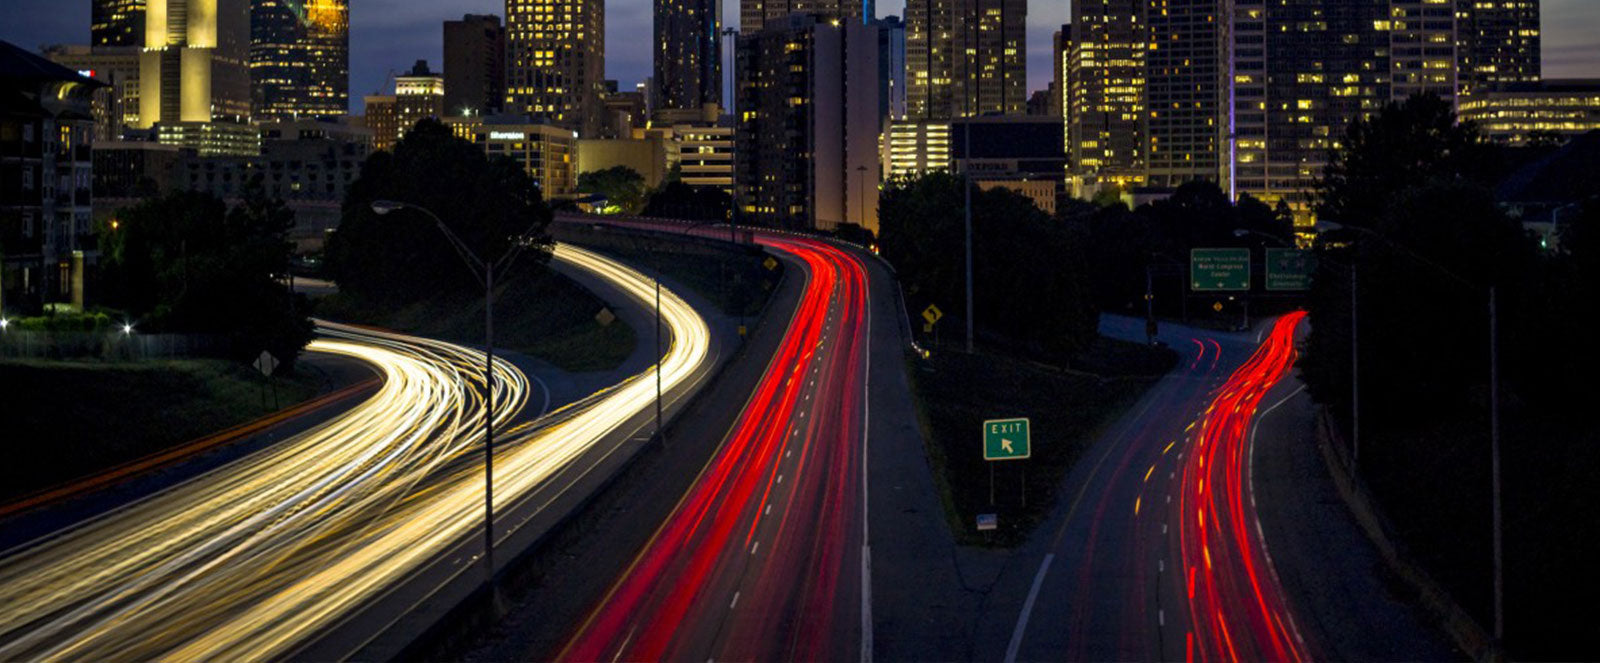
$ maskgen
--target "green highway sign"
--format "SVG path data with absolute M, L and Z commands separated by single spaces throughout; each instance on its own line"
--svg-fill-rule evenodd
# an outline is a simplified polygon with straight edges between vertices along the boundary
M 1028 418 L 988 420 L 983 422 L 984 459 L 988 461 L 1025 459 L 1031 456 L 1030 423 Z
M 1250 289 L 1250 250 L 1246 248 L 1191 248 L 1191 289 L 1197 291 L 1246 291 Z
M 1314 258 L 1310 252 L 1298 249 L 1282 248 L 1266 248 L 1266 281 L 1265 286 L 1267 290 L 1292 291 L 1308 290 L 1314 266 Z

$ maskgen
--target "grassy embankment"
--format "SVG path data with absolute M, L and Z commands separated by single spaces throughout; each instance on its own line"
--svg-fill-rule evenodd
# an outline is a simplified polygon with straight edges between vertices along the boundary
M 561 274 L 542 270 L 525 270 L 498 288 L 495 313 L 495 346 L 537 357 L 568 371 L 598 371 L 616 369 L 634 349 L 636 332 L 618 319 L 603 325 L 596 317 L 608 304 L 592 293 Z M 407 333 L 480 347 L 484 338 L 484 304 L 481 294 L 440 294 L 400 307 L 375 304 L 340 293 L 317 300 L 316 315 L 330 320 L 373 325 Z
M 7 360 L 0 363 L 0 384 L 11 386 L 0 401 L 0 421 L 4 421 L 7 461 L 0 464 L 0 502 L 47 488 L 261 417 L 273 411 L 271 391 L 264 391 L 265 380 L 249 366 L 233 362 L 209 359 L 138 362 Z M 278 404 L 285 407 L 309 398 L 325 387 L 326 377 L 303 366 L 276 379 Z
M 926 446 L 950 526 L 961 544 L 1009 546 L 1022 542 L 1056 502 L 1063 477 L 1081 457 L 1103 427 L 1114 421 L 1177 361 L 1171 350 L 1100 338 L 1072 363 L 1072 371 L 986 351 L 973 355 L 952 351 L 936 351 L 926 360 L 911 356 L 911 376 Z M 1029 417 L 1031 426 L 1031 459 L 990 463 L 982 459 L 981 424 L 984 419 Z M 976 532 L 976 516 L 987 513 L 998 514 L 998 530 Z M 990 470 L 994 471 L 994 504 L 990 503 Z

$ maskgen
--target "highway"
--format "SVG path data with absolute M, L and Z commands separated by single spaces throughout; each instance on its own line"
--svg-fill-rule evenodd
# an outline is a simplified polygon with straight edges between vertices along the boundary
M 673 509 L 567 639 L 557 658 L 568 660 L 852 660 L 870 656 L 870 557 L 868 552 L 866 463 L 871 317 L 867 304 L 867 268 L 860 258 L 824 242 L 761 232 L 755 238 L 805 277 L 803 289 L 778 348 L 723 441 Z
M 448 343 L 323 322 L 310 350 L 351 356 L 373 365 L 385 379 L 378 393 L 351 411 L 281 443 L 152 496 L 0 554 L 0 660 L 177 660 L 256 659 L 287 655 L 426 567 L 474 568 L 474 559 L 441 559 L 445 551 L 480 532 L 483 505 L 481 352 Z M 528 379 L 508 363 L 496 362 L 494 398 L 496 430 L 496 510 L 521 501 L 562 470 L 592 459 L 585 452 L 654 405 L 654 368 L 539 420 L 514 423 L 528 396 Z M 672 341 L 661 363 L 663 389 L 673 390 L 697 373 L 707 359 L 709 332 L 694 310 L 670 292 L 662 292 L 662 316 Z M 593 271 L 641 302 L 653 298 L 652 282 L 630 269 L 584 250 L 558 244 L 554 258 Z
M 1289 373 L 1295 357 L 1294 334 L 1305 313 L 1283 315 L 1263 330 L 1259 345 L 1222 335 L 1166 340 L 1186 355 L 1185 362 L 1142 399 L 1122 429 L 1095 446 L 1069 477 L 1065 515 L 1042 533 L 1018 559 L 1035 561 L 1023 578 L 998 590 L 1025 597 L 1008 628 L 1003 660 L 1299 660 L 1317 657 L 1300 633 L 1262 533 L 1252 480 L 1255 420 L 1278 405 L 1264 398 Z

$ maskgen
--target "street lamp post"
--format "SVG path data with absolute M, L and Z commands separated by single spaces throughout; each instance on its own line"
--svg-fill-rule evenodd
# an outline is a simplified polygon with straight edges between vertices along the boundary
M 1492 285 L 1487 288 L 1488 328 L 1488 352 L 1490 392 L 1492 527 L 1493 587 L 1493 637 L 1496 647 L 1502 646 L 1504 636 L 1502 503 L 1500 459 L 1500 425 L 1497 287 Z M 1379 232 L 1359 226 L 1350 226 L 1326 221 L 1319 224 L 1319 230 L 1350 230 L 1372 238 L 1428 266 L 1459 283 L 1475 289 L 1477 285 L 1433 261 L 1395 242 Z M 1354 342 L 1354 324 L 1357 297 L 1354 290 L 1356 283 L 1355 266 L 1353 261 L 1351 266 L 1352 304 L 1352 359 L 1355 359 Z M 1354 385 L 1356 375 L 1352 365 L 1353 398 L 1359 394 Z
M 525 237 L 519 237 L 507 253 L 493 263 L 483 260 L 464 243 L 436 214 L 418 205 L 379 199 L 371 204 L 371 209 L 380 216 L 402 209 L 408 209 L 423 213 L 432 219 L 485 289 L 485 352 L 484 375 L 485 390 L 484 403 L 484 433 L 485 437 L 484 550 L 485 585 L 493 594 L 495 567 L 493 557 L 494 544 L 493 525 L 493 407 L 494 379 L 493 369 L 494 355 L 493 316 L 495 270 L 508 270 L 511 263 L 525 245 Z
M 658 253 L 655 261 L 654 290 L 656 365 L 655 371 L 656 393 L 655 413 L 656 417 L 656 437 L 664 447 L 666 443 L 663 421 L 662 388 L 662 375 L 661 371 L 663 355 L 662 344 L 661 291 L 661 282 L 664 271 L 664 265 L 661 257 Z M 688 235 L 698 228 L 717 224 L 717 221 L 703 221 L 686 226 L 680 234 Z
M 963 127 L 963 167 L 965 250 L 965 287 L 966 291 L 965 306 L 965 322 L 966 352 L 971 355 L 974 351 L 974 318 L 972 222 L 972 187 L 971 168 L 973 160 L 971 152 L 970 139 L 973 123 L 970 116 Z

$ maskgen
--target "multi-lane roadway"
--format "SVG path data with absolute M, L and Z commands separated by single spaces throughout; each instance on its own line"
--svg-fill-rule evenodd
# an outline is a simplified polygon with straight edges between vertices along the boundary
M 0 659 L 135 660 L 200 660 L 262 658 L 293 652 L 425 568 L 467 571 L 475 557 L 445 556 L 481 528 L 483 496 L 482 420 L 482 353 L 462 346 L 324 322 L 310 350 L 352 356 L 371 364 L 385 379 L 379 393 L 340 416 L 260 452 L 108 513 L 0 554 Z M 590 451 L 653 406 L 656 386 L 654 368 L 542 419 L 512 425 L 529 396 L 528 380 L 514 365 L 495 363 L 494 408 L 497 432 L 496 507 L 546 503 L 571 484 L 552 485 L 552 478 L 594 459 Z M 709 332 L 693 309 L 670 292 L 663 295 L 662 316 L 672 341 L 660 365 L 664 389 L 673 391 L 701 373 L 707 359 Z M 599 274 L 642 303 L 654 294 L 649 280 L 623 265 L 580 249 L 558 245 L 554 257 Z
M 1223 333 L 1170 339 L 1186 356 L 1183 364 L 1148 393 L 1117 431 L 1091 450 L 1069 479 L 1064 514 L 1030 544 L 1021 558 L 1035 561 L 1025 578 L 1005 589 L 1023 601 L 1014 619 L 1007 619 L 1004 660 L 1295 660 L 1313 657 L 1298 629 L 1259 525 L 1252 477 L 1253 421 L 1277 404 L 1263 401 L 1294 364 L 1294 332 L 1305 316 L 1302 311 L 1278 318 L 1256 339 Z
M 867 269 L 860 257 L 821 241 L 760 233 L 757 240 L 799 270 L 806 282 L 778 349 L 719 448 L 672 511 L 571 636 L 558 657 L 571 660 L 843 660 L 861 658 L 870 644 L 870 562 L 867 550 L 866 430 L 872 318 L 867 303 Z

